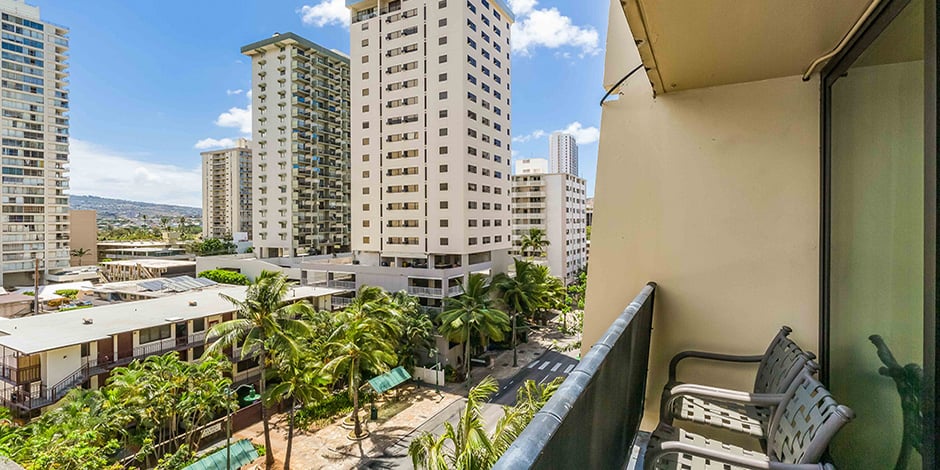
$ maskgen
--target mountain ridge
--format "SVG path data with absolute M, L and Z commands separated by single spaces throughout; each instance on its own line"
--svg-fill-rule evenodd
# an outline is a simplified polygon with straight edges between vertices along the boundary
M 70 209 L 81 210 L 96 210 L 98 218 L 126 218 L 135 219 L 142 216 L 151 217 L 201 217 L 202 209 L 197 207 L 145 202 L 86 195 L 70 195 Z

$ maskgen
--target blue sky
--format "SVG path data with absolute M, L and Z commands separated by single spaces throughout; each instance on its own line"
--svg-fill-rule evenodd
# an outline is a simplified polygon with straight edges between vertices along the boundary
M 349 42 L 343 0 L 268 1 L 168 0 L 157 2 L 117 0 L 31 0 L 41 8 L 42 19 L 70 27 L 70 81 L 72 156 L 71 163 L 72 193 L 200 206 L 199 152 L 204 148 L 243 136 L 250 119 L 245 92 L 251 87 L 248 59 L 240 54 L 240 47 L 279 32 L 293 31 L 325 46 L 348 52 Z M 513 110 L 514 157 L 548 157 L 547 132 L 568 129 L 580 137 L 580 175 L 588 179 L 589 193 L 593 194 L 599 122 L 603 52 L 608 2 L 601 0 L 510 0 L 518 20 L 513 32 Z

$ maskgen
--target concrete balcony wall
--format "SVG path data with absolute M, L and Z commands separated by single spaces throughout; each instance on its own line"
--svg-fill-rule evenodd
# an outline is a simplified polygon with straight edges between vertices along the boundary
M 636 76 L 626 81 L 620 97 L 603 105 L 590 264 L 582 355 L 595 343 L 640 286 L 653 279 L 658 285 L 644 426 L 651 429 L 658 417 L 656 397 L 664 385 L 669 358 L 680 350 L 695 349 L 741 354 L 760 354 L 782 324 L 794 327 L 793 339 L 808 349 L 817 351 L 819 259 L 819 82 L 803 83 L 798 76 L 670 93 L 655 98 L 646 76 Z M 727 379 L 724 386 L 752 387 L 753 368 L 708 366 L 682 377 L 686 381 L 706 383 L 716 375 Z M 608 41 L 608 68 L 617 63 L 611 58 L 626 57 L 630 68 L 641 62 L 633 41 Z M 612 2 L 609 38 L 624 37 L 625 21 L 617 2 Z M 629 68 L 612 74 L 622 78 Z

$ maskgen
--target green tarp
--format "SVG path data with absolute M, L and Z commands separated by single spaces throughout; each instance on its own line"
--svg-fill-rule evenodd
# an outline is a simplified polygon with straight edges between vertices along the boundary
M 237 470 L 243 466 L 250 463 L 259 457 L 257 451 L 249 440 L 244 439 L 231 444 L 231 467 L 226 469 L 227 455 L 225 447 L 184 468 L 184 470 Z
M 386 373 L 369 380 L 369 384 L 379 393 L 383 393 L 410 379 L 410 374 L 402 367 L 400 366 Z

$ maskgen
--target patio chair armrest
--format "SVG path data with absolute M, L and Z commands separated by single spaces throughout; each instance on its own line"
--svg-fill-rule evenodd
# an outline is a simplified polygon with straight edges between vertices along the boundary
M 690 358 L 736 363 L 758 363 L 764 359 L 764 355 L 734 355 L 697 351 L 684 351 L 675 355 L 670 362 L 669 367 L 669 384 L 677 383 L 677 368 L 680 362 L 685 359 Z
M 741 466 L 754 469 L 767 470 L 772 470 L 771 462 L 747 456 L 734 454 L 712 449 L 700 447 L 683 442 L 671 441 L 664 441 L 649 450 L 645 458 L 649 462 L 654 463 L 660 457 L 667 454 L 676 453 L 686 454 L 700 457 L 732 465 Z
M 760 406 L 777 406 L 783 399 L 785 394 L 759 394 L 696 384 L 681 384 L 670 388 L 669 393 L 670 397 L 676 397 L 681 395 L 708 398 L 721 401 Z

